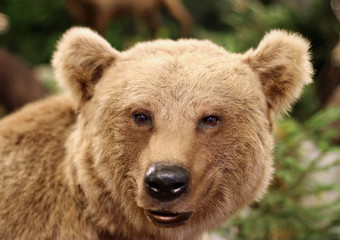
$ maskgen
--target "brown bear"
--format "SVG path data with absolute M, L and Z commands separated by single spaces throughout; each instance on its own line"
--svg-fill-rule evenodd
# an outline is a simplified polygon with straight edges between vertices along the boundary
M 58 45 L 52 61 L 58 82 L 70 91 L 65 95 L 52 97 L 30 105 L 0 121 L 0 239 L 39 239 L 192 240 L 202 239 L 204 233 L 216 227 L 241 208 L 260 198 L 266 190 L 272 176 L 273 123 L 280 114 L 288 111 L 291 105 L 299 96 L 304 85 L 311 82 L 312 68 L 310 61 L 309 43 L 297 34 L 275 30 L 266 35 L 255 50 L 251 49 L 243 54 L 230 53 L 209 41 L 197 40 L 163 40 L 141 43 L 127 51 L 119 52 L 114 49 L 101 37 L 89 29 L 76 27 L 65 33 Z
M 10 112 L 14 111 L 29 102 L 37 100 L 46 97 L 48 93 L 47 89 L 43 85 L 34 75 L 30 68 L 28 67 L 26 63 L 17 56 L 5 50 L 0 49 L 0 105 L 4 105 L 6 112 Z
M 174 16 L 181 28 L 181 37 L 190 37 L 192 33 L 193 23 L 192 17 L 185 7 L 181 0 L 137 0 L 139 1 L 131 0 L 67 0 L 66 3 L 68 10 L 74 19 L 85 24 L 99 32 L 101 35 L 105 33 L 112 19 L 114 19 L 128 15 L 137 18 L 141 18 L 149 25 L 151 36 L 155 39 L 157 31 L 160 26 L 160 14 L 163 7 L 173 18 Z

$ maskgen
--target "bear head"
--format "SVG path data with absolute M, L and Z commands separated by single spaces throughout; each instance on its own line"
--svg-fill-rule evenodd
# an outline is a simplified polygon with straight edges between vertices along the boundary
M 77 114 L 77 122 L 68 142 L 68 157 L 73 164 L 72 181 L 82 187 L 87 204 L 87 212 L 102 230 L 127 236 L 137 233 L 147 239 L 157 236 L 161 239 L 195 239 L 200 234 L 220 224 L 238 210 L 261 197 L 266 190 L 273 172 L 272 150 L 273 146 L 272 130 L 275 119 L 287 112 L 300 95 L 304 85 L 311 82 L 312 68 L 310 61 L 309 43 L 299 35 L 278 30 L 272 31 L 265 36 L 256 49 L 251 49 L 243 54 L 230 53 L 209 41 L 195 40 L 163 40 L 141 43 L 126 51 L 119 52 L 101 37 L 89 29 L 76 27 L 68 31 L 60 41 L 52 61 L 57 79 L 71 94 Z

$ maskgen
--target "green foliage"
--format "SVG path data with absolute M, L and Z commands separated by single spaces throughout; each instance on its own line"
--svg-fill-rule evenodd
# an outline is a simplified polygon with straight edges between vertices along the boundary
M 275 165 L 276 171 L 273 183 L 264 198 L 249 209 L 227 222 L 221 232 L 230 239 L 242 240 L 285 239 L 317 240 L 322 239 L 340 239 L 339 229 L 340 213 L 340 182 L 328 182 L 317 176 L 325 176 L 336 166 L 340 166 L 340 149 L 331 144 L 331 136 L 328 132 L 330 123 L 340 119 L 340 108 L 331 108 L 318 112 L 302 124 L 292 119 L 285 119 L 279 122 L 275 132 L 277 143 L 275 154 Z M 338 157 L 325 162 L 329 152 L 337 152 Z M 316 143 L 306 149 L 305 144 L 312 141 Z
M 34 64 L 40 63 L 49 62 L 52 52 L 59 37 L 71 24 L 71 22 L 63 6 L 64 2 L 60 0 L 56 1 L 38 0 L 2 0 L 0 4 L 0 9 L 9 16 L 10 22 L 10 29 L 4 36 L 0 36 L 0 42 L 1 46 L 6 48 L 11 51 L 20 55 L 28 61 Z
M 338 132 L 330 126 L 335 122 L 340 119 L 340 108 L 332 107 L 331 107 L 319 112 L 318 112 L 308 119 L 305 124 L 311 138 L 312 139 L 318 144 L 318 147 L 325 151 L 328 151 L 328 149 L 333 147 L 329 144 L 334 138 L 338 137 Z

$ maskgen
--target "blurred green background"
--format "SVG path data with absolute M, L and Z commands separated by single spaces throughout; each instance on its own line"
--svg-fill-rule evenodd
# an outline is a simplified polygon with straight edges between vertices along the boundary
M 209 39 L 232 52 L 241 52 L 256 46 L 265 33 L 271 29 L 278 28 L 299 32 L 311 41 L 315 73 L 314 84 L 306 88 L 302 100 L 293 108 L 292 118 L 279 120 L 275 133 L 278 144 L 275 151 L 277 172 L 269 193 L 261 201 L 246 209 L 229 221 L 216 232 L 231 239 L 340 239 L 340 209 L 339 186 L 340 178 L 338 146 L 334 139 L 339 138 L 339 132 L 331 127 L 333 122 L 339 122 L 340 112 L 338 108 L 327 108 L 327 102 L 340 82 L 340 69 L 331 60 L 332 51 L 339 40 L 340 24 L 334 14 L 329 0 L 211 0 L 207 1 L 185 0 L 183 2 L 194 19 L 194 30 L 192 38 Z M 76 24 L 67 11 L 63 0 L 0 0 L 0 11 L 9 17 L 10 25 L 9 30 L 0 36 L 0 47 L 20 56 L 32 67 L 48 64 L 57 41 L 65 30 Z M 149 40 L 149 35 L 142 23 L 138 25 L 132 18 L 128 17 L 111 22 L 105 37 L 116 49 L 123 50 L 139 41 Z M 162 16 L 162 26 L 158 29 L 157 38 L 180 38 L 178 23 L 164 10 Z M 57 91 L 51 76 L 47 74 L 44 81 L 52 92 Z M 336 177 L 327 182 L 321 174 L 331 175 L 332 171 L 338 171 Z M 328 156 L 335 153 L 335 157 L 331 158 Z

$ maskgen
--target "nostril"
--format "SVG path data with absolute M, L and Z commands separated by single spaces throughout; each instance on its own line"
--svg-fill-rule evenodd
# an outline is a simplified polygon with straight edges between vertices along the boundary
M 177 193 L 183 190 L 183 188 L 187 187 L 186 186 L 186 183 L 175 183 L 174 185 L 173 183 L 171 190 L 173 193 Z
M 189 182 L 189 173 L 184 167 L 176 165 L 171 164 L 159 163 L 151 164 L 147 171 L 144 179 L 145 189 L 148 194 L 153 198 L 162 201 L 170 201 L 175 199 L 182 195 L 187 189 Z
M 150 183 L 145 183 L 147 184 L 147 188 L 148 188 L 155 192 L 159 192 L 160 188 L 159 184 L 158 184 L 154 182 L 148 182 Z

